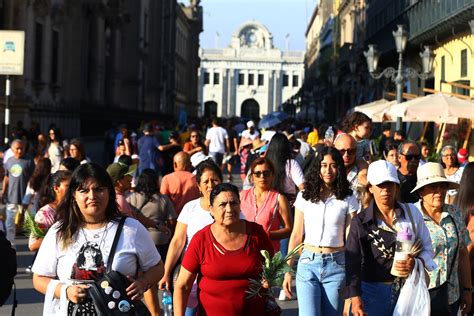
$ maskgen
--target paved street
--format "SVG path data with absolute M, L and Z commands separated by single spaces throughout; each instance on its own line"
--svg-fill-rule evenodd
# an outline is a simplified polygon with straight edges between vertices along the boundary
M 19 303 L 15 314 L 20 316 L 27 315 L 31 316 L 36 315 L 41 315 L 42 311 L 44 296 L 35 291 L 32 286 L 31 274 L 25 273 L 25 268 L 32 262 L 33 254 L 27 250 L 27 239 L 23 237 L 18 237 L 17 244 L 18 273 L 16 277 L 17 297 Z M 297 302 L 295 301 L 278 302 L 284 310 L 283 315 L 288 316 L 297 315 Z M 0 308 L 0 316 L 4 316 L 11 315 L 12 300 L 11 296 L 6 305 Z M 234 174 L 234 183 L 241 188 L 242 183 L 239 175 Z

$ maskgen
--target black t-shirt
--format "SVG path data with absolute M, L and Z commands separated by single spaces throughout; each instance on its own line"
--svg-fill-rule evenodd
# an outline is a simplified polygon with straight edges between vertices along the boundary
M 229 142 L 229 151 L 230 153 L 234 153 L 236 150 L 235 146 L 234 145 L 234 139 L 237 139 L 237 145 L 238 143 L 238 135 L 236 131 L 231 128 L 229 129 L 227 129 L 227 131 Z
M 399 201 L 403 203 L 415 203 L 419 200 L 419 196 L 416 192 L 412 193 L 411 192 L 416 186 L 417 179 L 417 175 L 404 175 L 399 172 L 401 171 L 397 171 L 398 175 L 398 178 L 400 182 L 400 194 Z

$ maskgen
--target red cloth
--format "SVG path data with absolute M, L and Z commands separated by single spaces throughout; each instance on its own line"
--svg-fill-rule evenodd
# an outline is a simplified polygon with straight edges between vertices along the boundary
M 200 195 L 196 181 L 195 176 L 191 173 L 187 171 L 176 171 L 163 177 L 160 190 L 160 194 L 167 195 L 171 200 L 178 216 L 185 204 L 200 197 Z
M 224 249 L 215 239 L 210 228 L 212 224 L 205 227 L 194 236 L 183 258 L 182 265 L 188 271 L 198 274 L 198 315 L 224 315 L 229 316 L 236 315 L 264 315 L 264 302 L 262 298 L 258 297 L 247 299 L 245 291 L 248 290 L 249 278 L 257 279 L 262 270 L 263 258 L 259 250 L 267 249 L 273 256 L 272 244 L 260 225 L 246 221 L 248 236 L 244 247 L 238 250 L 232 251 L 226 251 L 223 255 L 215 248 Z
M 279 193 L 275 190 L 270 190 L 263 205 L 257 210 L 255 196 L 253 188 L 241 191 L 241 210 L 247 220 L 260 224 L 265 231 L 271 231 L 278 230 L 281 224 L 278 207 L 279 206 L 278 201 Z M 276 252 L 280 250 L 280 240 L 272 240 L 273 247 Z

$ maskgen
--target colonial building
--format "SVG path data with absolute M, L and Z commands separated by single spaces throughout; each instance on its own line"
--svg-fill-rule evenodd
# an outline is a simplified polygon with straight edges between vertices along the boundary
M 255 119 L 273 111 L 282 110 L 282 105 L 298 92 L 304 79 L 304 53 L 299 51 L 282 51 L 274 47 L 272 35 L 264 25 L 255 21 L 245 23 L 234 32 L 230 44 L 227 48 L 200 49 L 201 67 L 199 71 L 199 98 L 201 105 L 201 114 L 207 117 L 211 116 L 228 117 L 237 116 Z
M 60 127 L 66 137 L 100 135 L 114 123 L 125 123 L 136 125 L 142 120 L 171 116 L 177 111 L 177 105 L 192 108 L 188 112 L 197 112 L 197 92 L 192 89 L 183 94 L 183 86 L 197 82 L 198 54 L 198 37 L 202 29 L 202 10 L 198 0 L 191 0 L 189 6 L 179 5 L 177 0 L 89 0 L 85 1 L 67 0 L 38 0 L 24 1 L 0 0 L 0 29 L 25 30 L 25 61 L 24 76 L 12 76 L 12 124 L 22 119 L 27 127 L 31 121 L 39 122 L 43 132 L 52 122 Z M 0 107 L 4 102 L 4 79 L 0 76 Z M 0 120 L 3 121 L 3 110 L 0 109 Z

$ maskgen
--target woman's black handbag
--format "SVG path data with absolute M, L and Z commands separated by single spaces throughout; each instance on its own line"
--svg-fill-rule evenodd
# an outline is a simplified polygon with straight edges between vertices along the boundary
M 430 297 L 431 301 L 431 315 L 434 316 L 440 315 L 441 316 L 447 316 L 451 315 L 451 311 L 448 298 L 448 295 L 450 275 L 454 268 L 454 266 L 457 255 L 459 244 L 459 236 L 457 228 L 456 223 L 452 220 L 457 239 L 457 244 L 455 248 L 455 252 L 453 258 L 450 268 L 447 272 L 447 277 L 446 282 L 439 286 L 435 288 L 429 290 Z
M 121 217 L 111 248 L 107 263 L 107 268 L 106 272 L 102 278 L 90 284 L 90 287 L 88 293 L 93 302 L 96 312 L 98 316 L 115 316 L 150 315 L 149 311 L 142 301 L 133 301 L 126 295 L 126 289 L 130 284 L 129 280 L 120 272 L 111 270 L 114 257 L 117 245 L 126 217 Z

